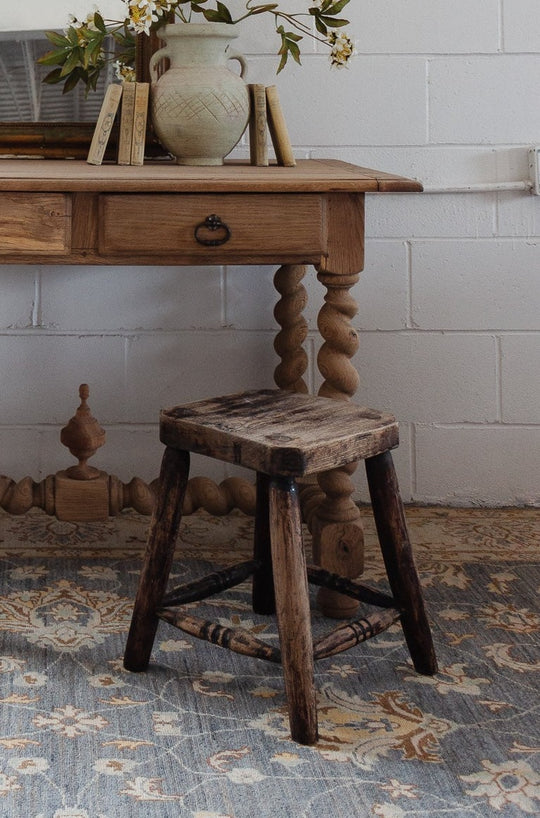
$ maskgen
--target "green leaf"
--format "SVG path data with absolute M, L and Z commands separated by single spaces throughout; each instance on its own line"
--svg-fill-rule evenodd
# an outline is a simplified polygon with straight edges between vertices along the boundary
M 348 20 L 341 18 L 335 18 L 323 16 L 319 18 L 322 22 L 328 26 L 333 28 L 337 27 L 341 27 L 349 24 Z
M 298 46 L 294 43 L 290 43 L 289 46 L 289 51 L 294 60 L 299 64 L 301 64 L 300 55 L 300 50 Z
M 328 29 L 327 26 L 322 23 L 319 18 L 315 18 L 315 24 L 317 31 L 326 37 L 328 33 Z
M 349 0 L 338 0 L 338 2 L 333 3 L 329 8 L 325 8 L 324 11 L 325 14 L 333 15 L 337 14 L 342 11 L 344 7 L 348 4 Z
M 227 22 L 227 20 L 224 20 L 218 11 L 211 9 L 203 10 L 203 14 L 206 20 L 210 22 Z
M 72 51 L 71 45 L 70 47 L 48 52 L 40 57 L 37 61 L 39 64 L 46 65 L 55 65 L 59 64 L 62 65 Z
M 205 18 L 206 19 L 211 22 L 217 22 L 232 23 L 233 21 L 230 13 L 227 7 L 221 2 L 217 2 L 217 9 L 213 10 L 211 9 L 201 10 Z
M 93 21 L 95 26 L 102 34 L 107 35 L 107 29 L 104 22 L 103 18 L 97 10 L 94 15 Z
M 251 9 L 251 15 L 261 14 L 272 11 L 277 8 L 278 8 L 278 4 L 269 4 L 265 5 L 257 6 Z
M 63 88 L 62 93 L 64 94 L 68 93 L 75 88 L 79 81 L 83 79 L 80 73 L 74 72 L 67 78 Z
M 66 47 L 70 45 L 70 43 L 66 36 L 59 34 L 54 31 L 46 31 L 45 34 L 51 43 L 60 47 Z
M 77 30 L 71 26 L 67 30 L 67 37 L 72 46 L 77 47 L 79 44 L 79 39 L 78 30 Z
M 86 63 L 95 62 L 96 58 L 101 54 L 102 48 L 102 44 L 101 40 L 96 39 L 89 43 L 88 47 L 85 50 L 86 56 L 87 58 Z
M 62 77 L 65 77 L 81 65 L 82 60 L 81 59 L 82 55 L 78 53 L 78 49 L 73 51 L 65 62 L 61 70 Z
M 55 84 L 60 82 L 64 79 L 61 75 L 61 68 L 56 68 L 45 76 L 42 81 L 48 84 Z
M 278 54 L 281 54 L 281 59 L 276 72 L 278 74 L 282 71 L 285 66 L 287 62 L 288 54 L 287 50 L 282 51 L 281 48 L 279 52 L 278 50 Z

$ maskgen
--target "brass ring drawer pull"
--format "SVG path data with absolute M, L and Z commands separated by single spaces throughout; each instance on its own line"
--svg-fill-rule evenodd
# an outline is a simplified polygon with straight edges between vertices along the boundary
M 205 221 L 197 225 L 194 231 L 194 236 L 197 242 L 204 246 L 219 246 L 224 244 L 231 238 L 231 231 L 227 224 L 221 221 L 219 216 L 213 214 L 206 217 Z M 208 234 L 214 233 L 221 230 L 220 236 L 211 239 Z

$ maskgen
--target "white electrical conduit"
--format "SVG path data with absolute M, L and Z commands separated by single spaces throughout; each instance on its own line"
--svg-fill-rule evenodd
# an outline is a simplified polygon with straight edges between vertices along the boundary
M 462 186 L 424 186 L 424 193 L 474 193 L 514 191 L 518 191 L 522 190 L 530 192 L 533 188 L 532 181 L 528 181 L 505 182 L 485 183 L 481 183 Z

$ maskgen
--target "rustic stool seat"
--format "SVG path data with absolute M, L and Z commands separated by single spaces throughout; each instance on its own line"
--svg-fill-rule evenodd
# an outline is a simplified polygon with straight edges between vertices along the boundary
M 293 740 L 310 745 L 318 738 L 312 661 L 338 653 L 384 631 L 399 619 L 417 672 L 432 675 L 437 669 L 431 634 L 407 533 L 403 508 L 390 452 L 398 443 L 398 426 L 394 416 L 345 402 L 277 390 L 261 390 L 210 399 L 161 411 L 160 436 L 165 446 L 160 483 L 124 658 L 125 668 L 135 671 L 147 669 L 159 619 L 231 650 L 282 664 Z M 195 452 L 252 469 L 257 473 L 257 503 L 253 560 L 240 563 L 165 593 L 174 553 L 189 470 L 189 452 Z M 377 530 L 392 596 L 313 566 L 306 566 L 302 538 L 298 478 L 343 466 L 364 459 Z M 182 606 L 236 585 L 253 575 L 253 607 L 256 613 L 277 615 L 280 648 L 268 644 L 242 628 L 228 628 L 183 612 Z M 313 643 L 311 633 L 308 582 L 338 591 L 379 610 L 343 624 Z

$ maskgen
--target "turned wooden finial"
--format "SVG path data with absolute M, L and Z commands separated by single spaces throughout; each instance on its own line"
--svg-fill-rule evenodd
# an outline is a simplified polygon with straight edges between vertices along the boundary
M 87 404 L 89 393 L 89 388 L 87 384 L 81 384 L 79 388 L 79 396 L 82 401 L 75 414 L 68 423 L 61 431 L 61 441 L 78 460 L 78 465 L 71 467 L 65 471 L 70 478 L 78 480 L 89 480 L 97 478 L 100 474 L 99 470 L 87 465 L 87 461 L 105 442 L 105 432 L 99 425 L 98 421 L 93 417 Z

